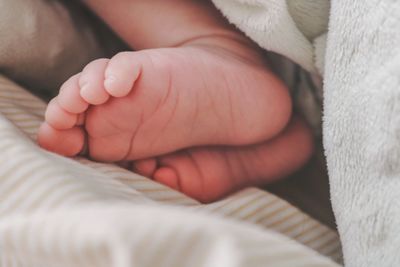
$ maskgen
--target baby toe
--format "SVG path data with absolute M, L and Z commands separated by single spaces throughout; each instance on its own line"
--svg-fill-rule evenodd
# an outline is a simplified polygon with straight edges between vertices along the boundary
M 133 164 L 133 167 L 134 171 L 141 175 L 149 177 L 151 177 L 156 170 L 157 166 L 157 162 L 156 159 L 152 158 L 153 159 L 147 159 L 135 161 Z
M 57 101 L 61 108 L 71 113 L 75 113 L 76 114 L 84 112 L 88 108 L 89 104 L 81 97 L 80 92 L 80 88 L 78 83 L 80 75 L 80 73 L 75 75 L 70 78 L 62 85 L 59 93 L 57 97 Z
M 62 108 L 60 106 L 56 100 L 57 99 L 54 99 L 50 101 L 46 110 L 45 117 L 46 122 L 54 128 L 60 130 L 62 130 L 71 128 L 76 124 L 78 117 L 77 115 L 66 111 Z
M 122 52 L 111 58 L 106 69 L 105 73 L 105 77 L 104 86 L 109 94 L 115 97 L 122 97 L 128 95 L 132 89 L 135 82 L 139 76 L 141 71 L 141 67 L 143 63 L 144 57 L 139 55 L 144 53 L 128 52 Z
M 74 156 L 80 153 L 84 145 L 85 137 L 84 133 L 82 129 L 78 127 L 74 127 L 70 129 L 66 130 L 59 130 L 55 129 L 45 122 L 41 126 L 39 130 L 38 135 L 37 141 L 41 147 L 47 150 L 61 155 L 68 156 Z
M 107 64 L 110 59 L 98 59 L 93 61 L 86 66 L 83 70 L 81 74 L 79 79 L 80 93 L 81 97 L 90 104 L 95 105 L 99 105 L 104 103 L 108 100 L 110 96 L 107 92 L 104 87 L 104 75 Z
M 162 167 L 158 169 L 157 169 L 153 176 L 153 179 L 160 183 L 178 191 L 182 190 L 181 189 L 181 186 L 180 186 L 178 173 L 172 168 L 170 167 Z

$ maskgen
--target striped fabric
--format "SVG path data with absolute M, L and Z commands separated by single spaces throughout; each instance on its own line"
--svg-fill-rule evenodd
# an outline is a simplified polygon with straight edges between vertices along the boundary
M 134 266 L 163 266 L 167 267 L 192 266 L 210 267 L 293 266 L 338 266 L 341 261 L 341 249 L 337 234 L 272 194 L 253 188 L 246 189 L 221 201 L 206 205 L 202 205 L 192 199 L 143 177 L 109 164 L 95 163 L 83 158 L 71 159 L 61 157 L 38 148 L 34 141 L 37 129 L 43 117 L 45 104 L 5 78 L 0 77 L 0 168 L 0 267 L 111 266 L 121 267 Z

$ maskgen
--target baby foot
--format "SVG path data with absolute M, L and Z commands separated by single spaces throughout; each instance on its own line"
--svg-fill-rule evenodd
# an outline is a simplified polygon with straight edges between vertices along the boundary
M 136 160 L 172 152 L 184 148 L 203 145 L 247 145 L 272 138 L 284 128 L 290 118 L 291 108 L 290 98 L 286 89 L 278 79 L 262 65 L 230 51 L 205 45 L 195 45 L 183 47 L 155 49 L 120 53 L 110 59 L 99 59 L 88 64 L 80 74 L 74 76 L 64 83 L 58 96 L 51 101 L 47 109 L 45 122 L 39 130 L 38 141 L 41 146 L 51 151 L 68 156 L 77 155 L 86 146 L 91 158 L 102 161 Z
M 150 159 L 133 162 L 133 171 L 145 176 L 150 177 L 159 182 L 174 189 L 182 192 L 202 202 L 210 202 L 218 199 L 235 190 L 248 186 L 255 186 L 265 184 L 290 174 L 303 165 L 311 156 L 313 148 L 312 135 L 306 126 L 300 120 L 294 119 L 282 134 L 271 140 L 260 144 L 241 147 L 220 147 L 194 148 L 181 151 L 168 155 Z

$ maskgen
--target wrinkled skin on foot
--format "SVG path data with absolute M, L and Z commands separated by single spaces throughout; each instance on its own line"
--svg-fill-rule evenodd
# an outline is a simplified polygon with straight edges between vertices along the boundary
M 39 143 L 47 149 L 68 156 L 76 155 L 87 145 L 90 157 L 97 160 L 110 162 L 141 159 L 168 153 L 189 147 L 205 145 L 247 145 L 272 138 L 284 128 L 290 116 L 291 110 L 290 99 L 286 89 L 267 69 L 237 57 L 225 51 L 219 51 L 199 46 L 167 49 L 158 49 L 139 52 L 126 52 L 117 55 L 110 60 L 106 59 L 95 60 L 87 65 L 80 74 L 74 76 L 63 85 L 58 96 L 50 102 L 47 110 L 45 123 L 39 132 Z M 72 148 L 68 143 L 58 142 L 58 139 L 73 140 L 77 144 Z

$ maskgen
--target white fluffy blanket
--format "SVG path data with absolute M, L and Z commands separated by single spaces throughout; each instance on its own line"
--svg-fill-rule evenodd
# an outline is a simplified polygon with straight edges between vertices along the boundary
M 235 24 L 263 47 L 288 57 L 308 71 L 324 75 L 324 122 L 323 127 L 324 143 L 330 178 L 331 196 L 344 251 L 345 265 L 354 267 L 377 266 L 400 266 L 400 207 L 399 203 L 400 187 L 400 30 L 400 1 L 332 1 L 329 13 L 329 1 L 231 0 L 213 0 L 231 22 Z M 326 26 L 329 18 L 329 31 Z

